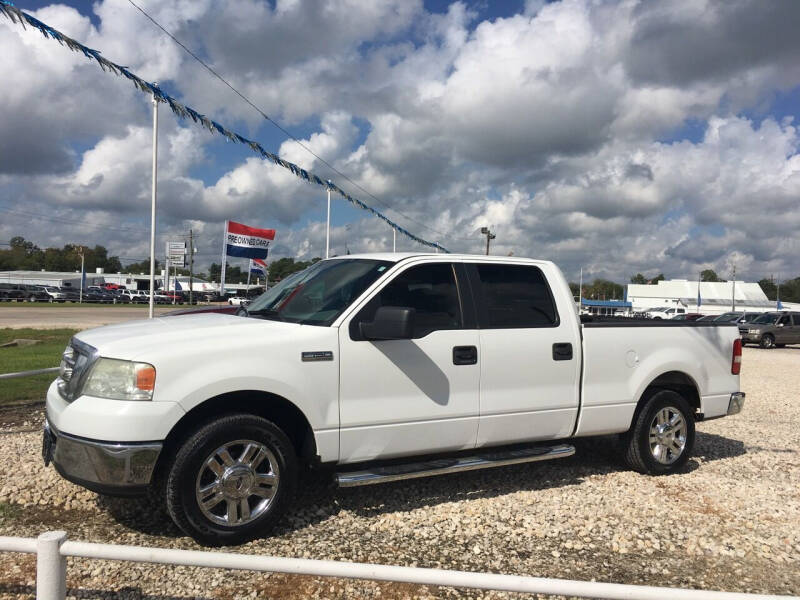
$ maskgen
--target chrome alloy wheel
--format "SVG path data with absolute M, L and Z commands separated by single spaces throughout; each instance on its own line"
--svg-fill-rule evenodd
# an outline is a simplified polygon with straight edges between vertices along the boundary
M 279 468 L 275 455 L 262 443 L 251 440 L 237 440 L 225 444 L 214 451 L 203 463 L 196 480 L 196 499 L 199 507 L 204 516 L 216 524 L 231 527 L 247 525 L 258 518 L 267 511 L 278 488 L 279 480 Z
M 678 460 L 684 451 L 687 439 L 687 425 L 680 411 L 672 406 L 667 406 L 658 411 L 650 426 L 649 437 L 650 450 L 654 459 L 662 464 L 669 465 Z

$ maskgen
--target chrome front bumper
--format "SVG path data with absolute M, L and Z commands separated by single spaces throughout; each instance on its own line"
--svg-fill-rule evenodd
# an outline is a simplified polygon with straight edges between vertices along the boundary
M 114 495 L 136 495 L 144 492 L 150 483 L 162 446 L 161 442 L 129 443 L 118 443 L 102 442 L 79 438 L 56 431 L 46 419 L 44 425 L 42 455 L 46 465 L 52 461 L 57 471 L 66 479 L 96 492 Z
M 742 392 L 731 393 L 731 397 L 728 406 L 727 415 L 732 415 L 737 414 L 741 412 L 743 408 L 746 394 Z

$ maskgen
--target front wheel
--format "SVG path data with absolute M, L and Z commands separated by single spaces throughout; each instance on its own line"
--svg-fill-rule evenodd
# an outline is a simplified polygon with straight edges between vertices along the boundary
M 680 470 L 687 462 L 694 446 L 695 436 L 694 412 L 684 398 L 672 390 L 663 390 L 657 392 L 650 397 L 636 416 L 632 427 L 622 438 L 625 460 L 631 468 L 641 473 L 653 475 L 669 474 Z
M 284 511 L 295 487 L 298 468 L 293 446 L 285 434 L 270 421 L 253 415 L 237 414 L 220 418 L 206 425 L 183 443 L 168 471 L 165 487 L 167 510 L 178 527 L 200 543 L 215 546 L 240 544 L 266 533 L 273 527 Z
M 775 347 L 775 340 L 773 334 L 763 334 L 760 344 L 760 347 L 764 349 L 771 349 Z

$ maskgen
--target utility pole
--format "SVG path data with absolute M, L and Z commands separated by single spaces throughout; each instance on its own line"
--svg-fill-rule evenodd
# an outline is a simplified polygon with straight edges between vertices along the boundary
M 189 238 L 189 242 L 190 264 L 189 289 L 189 301 L 190 305 L 193 305 L 193 256 L 194 252 L 193 241 L 193 232 L 190 228 Z
M 396 248 L 397 232 L 396 228 L 393 227 L 393 252 L 396 252 Z
M 492 233 L 488 227 L 481 227 L 480 233 L 487 236 L 486 243 L 486 255 L 489 255 L 490 243 L 491 240 L 496 238 L 496 234 Z
M 734 262 L 733 266 L 732 287 L 732 312 L 735 312 L 735 284 L 736 270 L 736 266 Z

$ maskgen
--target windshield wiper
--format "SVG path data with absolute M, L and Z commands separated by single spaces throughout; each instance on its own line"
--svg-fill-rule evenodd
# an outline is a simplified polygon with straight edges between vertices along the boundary
M 265 308 L 254 310 L 245 309 L 246 316 L 260 317 L 269 319 L 274 318 L 275 320 L 284 321 L 277 310 L 270 308 Z

